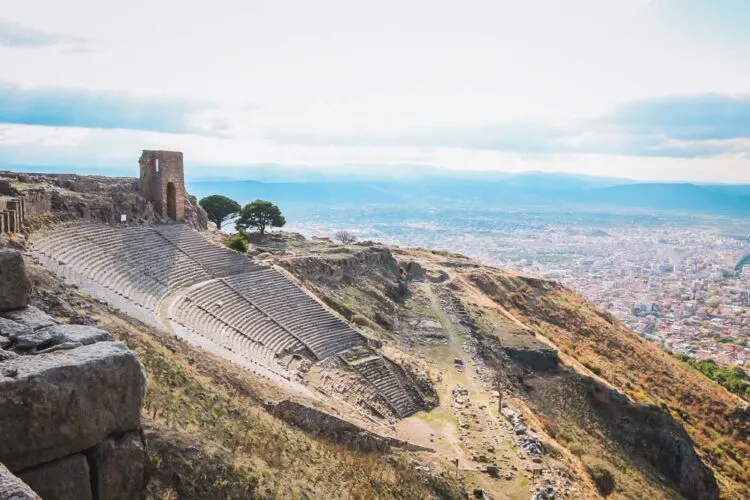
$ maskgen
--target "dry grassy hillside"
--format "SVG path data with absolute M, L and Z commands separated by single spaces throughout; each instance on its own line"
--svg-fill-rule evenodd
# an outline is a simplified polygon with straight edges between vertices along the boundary
M 454 297 L 466 312 L 465 320 L 473 324 L 484 360 L 506 378 L 509 393 L 525 403 L 549 436 L 571 455 L 571 467 L 592 480 L 600 495 L 627 498 L 713 498 L 719 489 L 723 498 L 748 498 L 750 479 L 749 412 L 744 402 L 693 369 L 633 333 L 606 312 L 598 309 L 570 290 L 555 283 L 517 275 L 482 266 L 460 255 L 392 247 L 393 263 L 382 257 L 383 247 L 365 245 L 341 246 L 299 242 L 276 243 L 275 258 L 325 299 L 395 351 L 403 349 L 416 353 L 427 340 L 408 326 L 420 303 L 408 297 L 426 288 L 441 296 Z M 559 351 L 560 367 L 553 370 L 531 368 L 523 359 L 546 360 L 545 342 Z M 371 266 L 370 247 L 387 265 Z M 414 280 L 403 290 L 414 268 Z M 509 359 L 507 351 L 518 355 Z
M 666 411 L 687 430 L 703 458 L 715 471 L 724 495 L 739 498 L 750 498 L 750 414 L 744 402 L 701 374 L 630 331 L 606 312 L 597 309 L 567 288 L 550 282 L 512 275 L 494 270 L 485 270 L 481 273 L 469 273 L 463 277 L 466 284 L 477 288 L 553 343 L 564 353 L 579 362 L 591 372 L 636 401 L 658 406 Z
M 375 453 L 368 454 L 351 451 L 338 444 L 312 437 L 282 422 L 266 412 L 262 403 L 288 397 L 280 389 L 223 360 L 135 321 L 65 285 L 45 270 L 29 262 L 28 267 L 35 286 L 34 304 L 63 321 L 91 323 L 108 330 L 137 353 L 148 374 L 148 392 L 143 417 L 151 466 L 147 497 L 155 499 L 299 498 L 464 498 L 463 490 L 452 474 L 440 472 L 435 466 L 429 474 L 417 472 L 411 462 L 411 455 L 404 452 L 388 457 Z

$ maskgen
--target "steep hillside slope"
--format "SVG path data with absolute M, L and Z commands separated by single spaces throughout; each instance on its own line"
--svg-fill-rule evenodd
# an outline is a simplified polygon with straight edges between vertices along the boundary
M 327 302 L 382 341 L 386 352 L 416 374 L 431 380 L 441 404 L 432 413 L 407 420 L 400 428 L 415 437 L 419 418 L 431 428 L 429 440 L 441 445 L 434 428 L 444 434 L 457 433 L 460 439 L 444 444 L 446 452 L 466 457 L 471 470 L 486 470 L 486 458 L 475 451 L 488 436 L 462 423 L 466 415 L 443 401 L 474 383 L 470 398 L 497 405 L 497 389 L 502 393 L 502 416 L 513 422 L 513 411 L 526 416 L 527 425 L 543 436 L 543 473 L 548 459 L 556 461 L 550 470 L 565 470 L 572 480 L 553 479 L 556 489 L 568 484 L 571 495 L 670 498 L 747 498 L 750 493 L 749 411 L 745 403 L 685 364 L 634 334 L 608 314 L 559 284 L 484 267 L 459 255 L 361 244 L 345 247 L 278 236 L 256 247 L 296 275 Z M 474 475 L 475 483 L 501 495 L 523 498 L 523 491 L 539 491 L 535 477 L 510 484 L 485 481 L 481 475 Z M 498 455 L 499 468 L 513 470 L 513 455 Z
M 537 332 L 551 341 L 570 358 L 583 364 L 584 371 L 603 380 L 635 401 L 660 408 L 664 416 L 670 416 L 684 428 L 693 440 L 704 461 L 713 467 L 725 492 L 748 496 L 750 479 L 750 413 L 745 403 L 696 371 L 634 334 L 604 311 L 596 309 L 579 296 L 558 284 L 489 270 L 484 273 L 470 273 L 463 278 L 467 286 L 476 287 Z
M 264 403 L 290 397 L 281 386 L 257 377 L 233 364 L 122 314 L 66 284 L 40 266 L 27 261 L 34 287 L 33 304 L 64 322 L 95 325 L 106 329 L 136 352 L 148 373 L 148 388 L 143 417 L 147 445 L 151 464 L 147 498 L 159 499 L 294 498 L 464 498 L 463 489 L 450 472 L 451 465 L 430 454 L 425 457 L 432 461 L 428 471 L 418 469 L 410 462 L 423 459 L 420 454 L 394 451 L 390 454 L 356 452 L 326 439 L 313 437 L 279 420 L 266 411 Z M 307 405 L 316 402 L 301 400 Z

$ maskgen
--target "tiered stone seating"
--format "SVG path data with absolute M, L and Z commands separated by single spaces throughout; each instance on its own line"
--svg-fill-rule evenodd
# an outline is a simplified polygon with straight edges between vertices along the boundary
M 214 244 L 207 240 L 194 230 L 183 225 L 158 227 L 157 231 L 164 237 L 202 266 L 215 277 L 221 277 L 230 276 L 247 272 L 261 265 L 253 262 L 246 257 L 232 250 Z
M 243 366 L 258 375 L 286 386 L 291 383 L 298 391 L 301 387 L 297 383 L 293 383 L 290 374 L 282 367 L 277 364 L 274 353 L 260 344 L 252 341 L 204 312 L 199 307 L 191 307 L 190 302 L 183 296 L 176 301 L 173 308 L 176 315 L 170 318 L 176 320 L 176 327 L 183 329 L 183 335 L 187 330 L 189 339 L 195 341 L 195 337 L 202 337 L 210 342 L 197 342 L 202 346 L 214 351 L 218 347 Z
M 127 259 L 113 251 L 75 233 L 61 232 L 41 241 L 35 245 L 36 251 L 46 255 L 69 267 L 73 271 L 144 307 L 155 309 L 159 299 L 166 291 L 165 285 L 152 277 L 145 274 Z
M 227 284 L 246 298 L 255 306 L 293 334 L 298 339 L 320 360 L 355 346 L 367 345 L 365 339 L 346 323 L 331 313 L 315 300 L 279 272 L 272 268 L 259 268 L 249 273 L 230 277 L 223 279 Z
M 304 344 L 288 331 L 261 311 L 245 298 L 222 280 L 214 280 L 194 289 L 184 296 L 188 305 L 187 310 L 178 308 L 175 316 L 179 321 L 186 312 L 185 322 L 197 322 L 207 322 L 220 330 L 224 336 L 230 336 L 237 332 L 250 341 L 262 345 L 271 352 L 278 356 L 304 350 Z
M 267 346 L 251 338 L 213 314 L 192 302 L 187 296 L 182 296 L 176 301 L 172 311 L 171 319 L 213 341 L 219 345 L 231 351 L 247 357 L 268 367 L 278 367 L 276 360 L 276 353 Z M 286 373 L 279 369 L 278 373 Z
M 341 354 L 341 358 L 372 384 L 400 418 L 413 414 L 417 409 L 413 401 L 406 391 L 398 378 L 393 372 L 383 357 L 368 348 L 355 348 Z
M 215 347 L 226 354 L 246 361 L 246 365 L 261 375 L 290 381 L 288 372 L 278 364 L 277 359 L 297 353 L 319 360 L 339 355 L 371 384 L 398 416 L 406 416 L 415 410 L 414 405 L 398 379 L 383 359 L 367 347 L 366 339 L 283 274 L 271 266 L 212 243 L 190 228 L 183 225 L 151 227 L 125 226 L 120 227 L 90 222 L 63 226 L 34 242 L 34 250 L 44 264 L 94 294 L 149 324 L 162 325 L 162 300 L 169 295 L 171 304 L 165 309 L 176 329 L 200 344 Z

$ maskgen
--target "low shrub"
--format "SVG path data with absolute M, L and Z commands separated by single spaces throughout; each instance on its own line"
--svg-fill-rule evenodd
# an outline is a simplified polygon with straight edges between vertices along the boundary
M 594 483 L 599 493 L 603 496 L 608 496 L 614 492 L 615 486 L 615 479 L 611 472 L 602 466 L 600 465 L 595 465 L 588 468 L 588 472 Z
M 244 254 L 247 253 L 248 245 L 245 239 L 242 235 L 236 234 L 229 238 L 230 239 L 226 242 L 226 246 L 231 249 Z
M 603 372 L 602 368 L 590 362 L 586 361 L 585 361 L 581 363 L 593 373 L 597 375 L 597 376 L 601 376 Z

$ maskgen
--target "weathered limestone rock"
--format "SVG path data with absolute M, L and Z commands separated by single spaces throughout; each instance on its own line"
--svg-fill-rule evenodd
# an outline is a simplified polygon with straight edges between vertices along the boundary
M 414 261 L 410 261 L 405 267 L 405 271 L 408 280 L 413 281 L 420 281 L 424 280 L 424 271 L 422 267 L 418 262 Z
M 4 311 L 19 308 L 28 305 L 30 301 L 32 288 L 31 283 L 26 274 L 24 261 L 21 255 L 17 250 L 5 249 L 0 249 L 0 311 Z
M 33 330 L 51 326 L 55 324 L 54 320 L 49 316 L 34 306 L 30 306 L 25 308 L 6 312 L 2 314 L 2 317 L 9 319 L 27 326 Z
M 140 425 L 140 412 L 145 396 L 146 383 L 144 370 L 134 353 L 121 344 L 114 342 L 100 342 L 70 350 L 34 356 L 22 356 L 3 362 L 3 369 L 0 373 L 0 398 L 3 410 L 0 414 L 0 427 L 2 434 L 0 441 L 0 460 L 12 470 L 19 470 L 29 466 L 57 459 L 92 447 L 114 433 L 121 433 L 138 429 Z
M 44 499 L 57 500 L 92 500 L 89 466 L 86 457 L 81 454 L 76 454 L 69 457 L 18 473 L 19 477 Z
M 51 332 L 38 331 L 34 331 L 29 328 L 26 333 L 16 334 L 8 338 L 19 350 L 27 350 L 41 346 L 50 345 L 53 341 L 53 337 Z
M 110 437 L 92 449 L 88 454 L 92 470 L 92 476 L 95 498 L 111 500 L 136 500 L 144 498 L 146 478 L 146 451 L 140 436 L 138 432 L 125 433 L 120 439 Z
M 0 464 L 0 500 L 41 500 L 41 498 L 26 484 L 19 478 L 14 475 L 2 464 Z
M 75 342 L 86 345 L 104 341 L 113 341 L 112 337 L 108 332 L 91 326 L 77 325 L 65 325 L 59 324 L 39 329 L 34 333 L 43 334 L 50 334 L 55 345 L 67 342 Z
M 18 319 L 18 322 L 7 318 L 0 318 L 0 347 L 13 349 L 20 352 L 35 353 L 51 352 L 55 350 L 69 349 L 104 341 L 113 341 L 112 335 L 105 331 L 91 326 L 55 324 L 53 319 L 34 307 L 30 307 L 5 313 L 9 316 Z
M 42 354 L 49 353 L 61 350 L 65 350 L 74 349 L 82 346 L 83 344 L 80 342 L 61 342 L 63 343 L 53 345 L 42 350 L 34 352 L 37 354 Z
M 0 317 L 0 335 L 9 338 L 13 338 L 14 336 L 31 334 L 32 330 L 29 326 L 12 320 Z
M 2 362 L 11 359 L 17 358 L 18 356 L 17 354 L 11 351 L 4 350 L 0 349 L 0 362 Z

